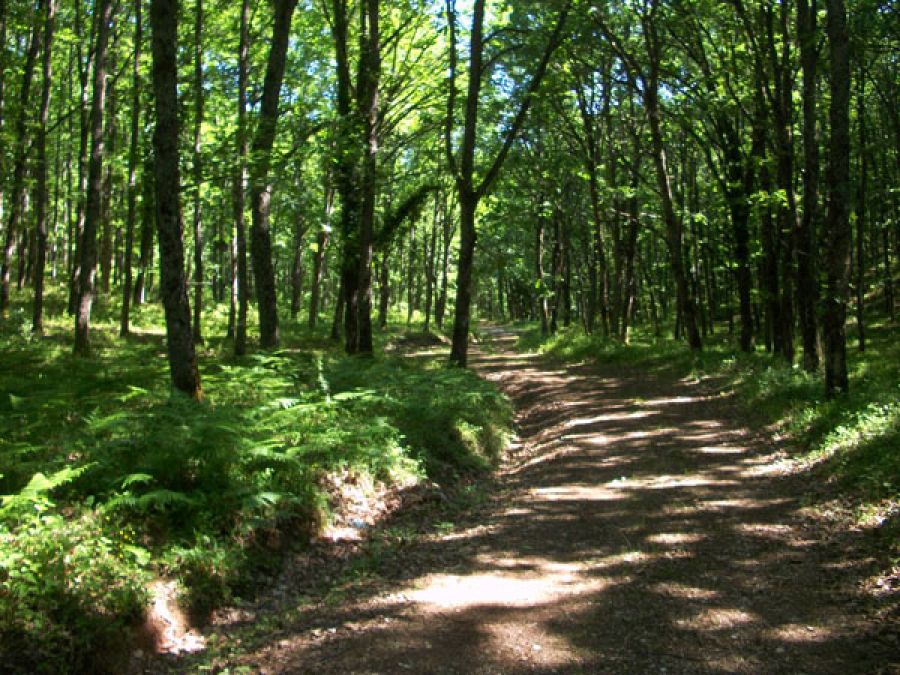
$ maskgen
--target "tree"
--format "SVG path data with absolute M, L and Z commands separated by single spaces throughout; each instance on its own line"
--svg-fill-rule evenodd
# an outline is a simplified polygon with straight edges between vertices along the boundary
M 236 357 L 246 353 L 248 304 L 249 300 L 245 213 L 245 197 L 247 182 L 248 135 L 247 128 L 247 112 L 246 108 L 248 77 L 250 0 L 242 0 L 239 23 L 237 118 L 236 140 L 237 166 L 233 189 L 233 207 L 235 239 L 232 251 L 236 261 L 233 266 L 232 305 L 237 304 L 234 341 L 234 350 Z
M 483 50 L 485 46 L 484 26 L 485 0 L 475 0 L 469 46 L 468 88 L 464 102 L 464 125 L 462 143 L 457 152 L 454 148 L 457 60 L 456 34 L 457 28 L 457 15 L 454 0 L 446 0 L 450 45 L 449 91 L 445 132 L 445 150 L 447 163 L 455 180 L 460 209 L 460 249 L 457 276 L 457 288 L 450 362 L 461 367 L 467 366 L 468 339 L 473 293 L 473 266 L 477 237 L 475 215 L 479 203 L 491 189 L 499 174 L 512 146 L 524 123 L 533 99 L 545 75 L 553 54 L 562 41 L 570 4 L 566 4 L 558 16 L 553 30 L 536 68 L 524 90 L 517 112 L 506 131 L 502 144 L 480 181 L 476 179 L 476 149 L 478 129 L 479 100 L 483 81 L 489 69 L 485 67 Z
M 831 69 L 830 134 L 828 172 L 828 208 L 825 230 L 824 255 L 826 278 L 822 314 L 826 393 L 831 396 L 848 391 L 849 386 L 846 357 L 846 316 L 849 287 L 851 230 L 849 216 L 850 191 L 849 186 L 850 133 L 849 116 L 850 78 L 849 43 L 845 4 L 842 0 L 827 0 L 827 29 Z
M 134 17 L 135 25 L 133 41 L 132 68 L 132 103 L 127 183 L 128 187 L 124 263 L 124 278 L 122 298 L 122 311 L 120 325 L 120 336 L 127 336 L 130 331 L 130 308 L 133 290 L 133 279 L 132 262 L 134 243 L 134 233 L 137 214 L 137 172 L 140 147 L 141 85 L 141 50 L 143 37 L 142 14 L 143 0 L 134 0 Z
M 9 285 L 13 253 L 24 206 L 23 202 L 25 191 L 26 156 L 29 138 L 27 132 L 30 95 L 35 65 L 41 46 L 43 17 L 45 0 L 37 0 L 34 9 L 32 29 L 26 59 L 22 73 L 22 82 L 20 90 L 20 108 L 15 127 L 15 144 L 12 186 L 9 217 L 7 222 L 2 260 L 0 260 L 0 317 L 4 316 L 8 310 L 10 295 Z
M 298 0 L 274 0 L 275 11 L 271 44 L 264 82 L 259 117 L 251 151 L 250 189 L 252 214 L 251 249 L 256 286 L 260 328 L 260 345 L 264 348 L 276 347 L 279 342 L 276 287 L 272 256 L 272 244 L 269 226 L 270 208 L 273 189 L 269 179 L 272 147 L 275 139 L 282 82 L 284 75 L 291 21 Z
M 92 95 L 90 133 L 91 148 L 88 172 L 84 227 L 81 237 L 78 294 L 74 349 L 75 355 L 90 356 L 90 322 L 95 290 L 95 278 L 97 258 L 97 235 L 101 214 L 103 190 L 104 132 L 103 124 L 107 87 L 106 69 L 110 27 L 113 7 L 111 0 L 100 0 L 98 7 L 96 46 L 94 52 L 93 94 Z
M 44 22 L 41 101 L 39 110 L 35 144 L 36 148 L 36 182 L 35 229 L 37 245 L 35 255 L 34 283 L 35 295 L 33 305 L 32 331 L 39 335 L 43 333 L 43 299 L 45 268 L 47 253 L 48 233 L 47 214 L 48 192 L 47 137 L 51 95 L 53 42 L 57 8 L 57 0 L 47 0 Z
M 195 400 L 202 397 L 200 378 L 192 333 L 191 316 L 184 273 L 183 228 L 178 142 L 179 134 L 177 84 L 177 32 L 178 0 L 151 0 L 151 17 L 153 66 L 152 70 L 156 117 L 153 141 L 155 156 L 157 223 L 160 247 L 161 289 L 166 321 L 167 350 L 171 377 L 174 387 Z

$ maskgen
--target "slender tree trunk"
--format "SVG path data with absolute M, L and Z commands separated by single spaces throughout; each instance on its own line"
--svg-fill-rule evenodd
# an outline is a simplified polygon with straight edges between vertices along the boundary
M 80 293 L 82 246 L 86 207 L 89 141 L 90 131 L 90 69 L 95 56 L 90 48 L 85 58 L 82 46 L 84 42 L 94 43 L 96 22 L 92 22 L 85 36 L 83 0 L 75 0 L 75 27 L 78 68 L 80 84 L 78 178 L 75 236 L 75 253 L 73 261 L 68 308 L 68 314 L 75 316 Z
M 203 282 L 204 278 L 202 222 L 202 196 L 203 162 L 201 138 L 204 110 L 203 69 L 203 29 L 204 19 L 203 0 L 196 0 L 194 31 L 194 89 L 193 171 L 194 191 L 193 217 L 194 259 L 194 295 L 192 333 L 192 338 L 195 343 L 203 343 L 201 319 L 203 300 Z
M 816 99 L 817 77 L 816 14 L 816 0 L 798 0 L 797 21 L 803 78 L 802 94 L 803 106 L 803 153 L 804 157 L 802 214 L 797 235 L 797 297 L 803 350 L 803 368 L 813 373 L 818 367 L 817 315 L 818 290 L 815 267 L 815 225 L 818 208 L 818 178 L 819 168 Z
M 439 329 L 443 329 L 448 293 L 448 281 L 450 250 L 453 236 L 452 215 L 445 206 L 445 211 L 442 226 L 442 252 L 441 275 L 440 289 L 438 295 L 435 308 L 435 323 Z
M 681 221 L 676 215 L 673 205 L 672 191 L 665 147 L 662 134 L 658 99 L 660 55 L 655 26 L 651 20 L 645 24 L 645 40 L 651 57 L 649 75 L 644 84 L 644 102 L 650 130 L 654 164 L 658 188 L 662 202 L 663 219 L 666 231 L 666 238 L 669 249 L 672 271 L 675 282 L 679 309 L 684 322 L 690 347 L 696 351 L 703 347 L 698 325 L 696 304 L 691 288 L 690 272 L 685 269 L 683 258 L 683 226 Z
M 424 261 L 425 265 L 426 285 L 424 315 L 424 332 L 429 332 L 430 328 L 431 315 L 433 306 L 436 277 L 436 251 L 438 240 L 438 232 L 439 224 L 443 218 L 440 208 L 440 196 L 435 196 L 434 214 L 432 222 L 432 227 Z
M 248 147 L 247 136 L 247 114 L 246 110 L 249 63 L 249 38 L 250 0 L 242 0 L 240 19 L 238 63 L 237 143 L 238 165 L 234 183 L 233 212 L 235 223 L 235 241 L 233 247 L 236 259 L 233 292 L 236 296 L 237 311 L 235 331 L 234 350 L 236 356 L 245 355 L 247 346 L 247 322 L 249 298 L 245 211 L 245 197 L 248 179 L 247 172 Z
M 177 85 L 177 32 L 178 0 L 151 0 L 151 15 L 153 66 L 152 70 L 156 110 L 156 125 L 153 138 L 155 157 L 157 221 L 160 246 L 161 287 L 166 320 L 167 346 L 171 376 L 174 387 L 194 399 L 202 398 L 201 384 L 192 334 L 190 309 L 184 272 L 183 225 L 180 198 L 180 178 L 178 136 L 179 131 Z
M 301 215 L 297 214 L 295 217 L 293 239 L 293 252 L 291 264 L 291 318 L 295 320 L 299 312 L 303 289 L 303 239 L 307 229 Z
M 5 84 L 7 60 L 7 0 L 0 0 L 0 138 L 5 138 Z M 5 180 L 0 179 L 0 228 L 5 215 Z M 0 152 L 0 177 L 6 177 L 6 152 Z M 4 315 L 0 310 L 0 320 Z M 5 257 L 5 247 L 3 253 Z
M 479 202 L 491 189 L 526 119 L 534 96 L 542 81 L 554 52 L 561 42 L 570 7 L 568 2 L 562 11 L 541 59 L 526 88 L 518 110 L 509 126 L 501 148 L 478 186 L 474 183 L 479 101 L 482 80 L 485 76 L 483 64 L 485 0 L 475 0 L 472 15 L 472 26 L 470 39 L 468 88 L 465 103 L 465 118 L 459 163 L 454 156 L 452 134 L 454 127 L 456 76 L 456 16 L 454 0 L 447 0 L 447 11 L 451 45 L 450 84 L 451 94 L 448 98 L 448 112 L 445 130 L 445 144 L 448 163 L 455 177 L 461 212 L 459 264 L 457 278 L 457 289 L 450 363 L 465 368 L 467 363 L 469 329 L 473 288 L 474 257 L 477 238 L 475 223 L 475 214 Z
M 379 94 L 381 68 L 379 10 L 379 0 L 367 0 L 360 8 L 364 30 L 361 39 L 360 72 L 360 115 L 363 119 L 364 141 L 365 148 L 361 176 L 361 191 L 362 195 L 360 217 L 359 255 L 358 340 L 354 351 L 364 354 L 371 354 L 373 350 L 373 341 L 371 321 L 372 295 L 372 264 L 377 188 L 377 161 L 379 150 L 380 99 Z
M 42 36 L 41 30 L 46 0 L 37 0 L 34 11 L 34 20 L 22 76 L 22 82 L 19 95 L 20 107 L 15 127 L 15 147 L 10 208 L 0 266 L 0 317 L 5 316 L 9 306 L 11 269 L 19 230 L 19 222 L 22 218 L 25 207 L 25 178 L 28 138 L 28 118 L 30 107 L 30 96 L 36 60 L 40 52 Z
M 314 329 L 317 325 L 320 306 L 321 291 L 326 250 L 330 239 L 330 230 L 324 228 L 319 231 L 317 238 L 317 245 L 313 263 L 313 267 L 308 324 L 310 329 Z
M 132 299 L 135 307 L 140 306 L 145 302 L 146 290 L 150 287 L 153 262 L 153 255 L 156 224 L 155 191 L 155 178 L 153 164 L 148 153 L 143 160 L 141 195 L 141 229 L 139 249 L 139 266 Z
M 252 146 L 251 191 L 252 224 L 251 237 L 251 250 L 256 287 L 260 327 L 260 346 L 264 348 L 276 347 L 279 341 L 276 288 L 272 256 L 271 234 L 269 224 L 272 189 L 269 173 L 271 157 L 276 131 L 280 93 L 284 74 L 291 21 L 298 0 L 276 0 L 274 25 L 257 128 Z
M 857 182 L 856 209 L 856 313 L 858 337 L 858 350 L 863 353 L 866 349 L 866 335 L 864 315 L 865 299 L 865 277 L 864 242 L 867 220 L 868 166 L 868 151 L 867 124 L 864 97 L 864 79 L 861 71 L 859 79 L 859 86 L 857 96 L 857 122 L 859 126 L 859 177 Z
M 88 173 L 84 228 L 82 237 L 78 301 L 77 306 L 74 351 L 76 355 L 85 357 L 90 355 L 90 319 L 95 290 L 94 286 L 97 257 L 97 235 L 102 206 L 103 179 L 104 137 L 103 122 L 106 92 L 106 68 L 109 32 L 112 15 L 112 0 L 101 0 L 97 6 L 98 18 L 97 36 L 94 54 L 94 68 L 90 131 L 91 149 Z
M 823 306 L 823 326 L 826 391 L 829 396 L 848 391 L 849 385 L 846 358 L 846 334 L 845 327 L 848 290 L 851 230 L 848 209 L 850 195 L 849 186 L 849 156 L 850 152 L 849 109 L 850 82 L 849 45 L 844 0 L 827 0 L 827 29 L 831 66 L 830 142 L 829 147 L 828 180 L 829 195 L 826 225 L 825 252 L 826 282 Z
M 104 165 L 101 199 L 99 231 L 100 235 L 100 253 L 99 257 L 100 279 L 100 288 L 104 294 L 109 294 L 112 282 L 113 266 L 113 251 L 112 198 L 114 178 L 114 162 L 110 161 Z M 107 89 L 105 111 L 105 140 L 104 154 L 110 157 L 115 157 L 118 150 L 117 146 L 118 134 L 117 114 L 118 100 L 116 87 L 118 79 L 114 76 L 117 70 L 116 50 L 109 51 L 108 71 L 112 76 L 107 77 Z M 113 37 L 111 26 L 111 37 Z
M 48 235 L 47 214 L 48 189 L 47 184 L 48 173 L 46 144 L 52 80 L 52 52 L 57 6 L 57 0 L 47 0 L 46 12 L 44 18 L 43 59 L 42 67 L 43 77 L 40 108 L 35 142 L 36 148 L 36 202 L 35 206 L 36 228 L 36 254 L 34 276 L 34 296 L 32 330 L 37 335 L 43 334 L 43 294 Z
M 135 227 L 137 211 L 137 169 L 140 140 L 141 92 L 141 74 L 140 69 L 141 49 L 143 37 L 142 12 L 143 0 L 134 0 L 134 17 L 135 23 L 133 60 L 132 67 L 132 110 L 128 167 L 127 217 L 126 222 L 124 261 L 124 279 L 120 328 L 120 336 L 127 337 L 130 331 L 130 306 L 133 287 L 133 274 L 132 265 Z

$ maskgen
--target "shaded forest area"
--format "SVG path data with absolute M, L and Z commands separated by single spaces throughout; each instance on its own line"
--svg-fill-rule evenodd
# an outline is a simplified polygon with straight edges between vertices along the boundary
M 887 521 L 895 515 L 900 472 L 896 293 L 900 260 L 900 18 L 890 3 L 873 0 L 594 1 L 470 0 L 0 0 L 0 495 L 0 654 L 19 669 L 113 670 L 121 634 L 143 614 L 151 577 L 181 579 L 187 605 L 200 617 L 271 574 L 285 531 L 316 531 L 331 517 L 326 475 L 397 487 L 434 481 L 459 485 L 497 461 L 513 422 L 508 401 L 465 368 L 478 321 L 525 322 L 534 329 L 530 344 L 560 358 L 668 362 L 691 372 L 725 377 L 748 403 L 831 467 Z M 397 354 L 405 343 L 437 345 L 447 341 L 451 356 L 411 363 Z

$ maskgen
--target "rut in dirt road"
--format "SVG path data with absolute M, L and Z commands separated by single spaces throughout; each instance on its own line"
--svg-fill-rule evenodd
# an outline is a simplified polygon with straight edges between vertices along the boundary
M 254 655 L 251 665 L 267 672 L 414 673 L 622 672 L 823 673 L 891 672 L 897 646 L 885 627 L 868 620 L 856 587 L 874 563 L 843 543 L 823 541 L 798 515 L 803 479 L 779 474 L 775 449 L 731 419 L 728 402 L 699 395 L 696 385 L 657 379 L 650 374 L 602 366 L 553 368 L 532 357 L 519 355 L 501 350 L 477 355 L 476 368 L 510 395 L 518 411 L 519 437 L 515 455 L 504 473 L 500 497 L 468 527 L 436 542 L 413 544 L 410 561 L 441 550 L 429 567 L 397 580 L 388 594 L 317 612 L 313 624 L 337 626 L 325 632 L 305 625 Z

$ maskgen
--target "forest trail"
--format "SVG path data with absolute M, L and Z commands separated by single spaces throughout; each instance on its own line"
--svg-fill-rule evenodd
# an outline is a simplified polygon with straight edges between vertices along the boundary
M 452 533 L 410 542 L 395 565 L 386 564 L 378 592 L 304 610 L 265 645 L 234 662 L 265 673 L 857 673 L 896 672 L 897 636 L 869 618 L 859 584 L 874 564 L 852 538 L 828 537 L 798 514 L 803 479 L 778 471 L 778 450 L 734 420 L 728 400 L 701 394 L 699 386 L 617 366 L 555 366 L 512 350 L 512 335 L 496 330 L 489 346 L 475 353 L 474 368 L 505 390 L 516 406 L 519 437 L 501 477 L 496 497 L 463 518 Z

